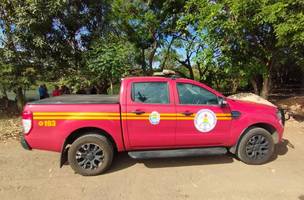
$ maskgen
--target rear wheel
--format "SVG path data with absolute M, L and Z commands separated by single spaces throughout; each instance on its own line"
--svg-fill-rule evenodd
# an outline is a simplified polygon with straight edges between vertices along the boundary
M 266 130 L 265 129 L 256 127 L 249 130 L 242 138 L 239 144 L 237 154 L 238 158 L 242 161 L 247 164 L 263 164 L 269 161 L 271 158 L 274 152 L 274 142 L 272 137 L 270 133 Z
M 106 171 L 110 166 L 112 162 L 113 158 L 113 147 L 110 141 L 105 137 L 100 135 L 94 134 L 89 134 L 82 136 L 75 140 L 72 144 L 69 150 L 68 155 L 68 160 L 71 167 L 75 172 L 80 174 L 84 176 L 92 176 L 100 174 Z

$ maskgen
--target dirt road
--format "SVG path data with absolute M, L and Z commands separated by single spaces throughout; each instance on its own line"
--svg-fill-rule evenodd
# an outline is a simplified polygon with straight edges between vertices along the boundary
M 277 148 L 278 156 L 270 163 L 260 166 L 248 166 L 237 160 L 228 156 L 164 159 L 137 161 L 131 159 L 125 154 L 118 155 L 110 171 L 106 174 L 94 177 L 83 177 L 73 172 L 68 165 L 59 170 L 58 164 L 59 155 L 55 153 L 39 151 L 24 151 L 17 141 L 0 142 L 0 200 L 13 199 L 74 199 L 100 199 L 104 200 L 111 199 L 143 200 L 156 199 L 240 199 L 297 199 L 304 200 L 304 125 L 297 122 L 288 122 L 284 137 L 286 141 Z

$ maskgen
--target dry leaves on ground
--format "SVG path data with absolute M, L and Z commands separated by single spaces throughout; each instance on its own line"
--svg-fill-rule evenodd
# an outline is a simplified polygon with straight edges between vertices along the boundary
M 5 141 L 8 139 L 19 139 L 22 134 L 21 118 L 5 118 L 4 119 L 0 119 L 0 141 Z

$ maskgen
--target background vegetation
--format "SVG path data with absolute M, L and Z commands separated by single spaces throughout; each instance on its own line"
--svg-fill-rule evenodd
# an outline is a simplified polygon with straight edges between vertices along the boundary
M 150 75 L 155 71 L 161 71 L 165 69 L 172 69 L 176 71 L 182 76 L 203 82 L 219 90 L 233 93 L 239 90 L 251 90 L 267 99 L 273 88 L 280 87 L 285 84 L 303 84 L 304 40 L 304 0 L 191 0 L 187 1 L 179 0 L 70 0 L 0 0 L 0 86 L 1 94 L 6 98 L 8 92 L 14 92 L 20 110 L 25 102 L 24 96 L 26 91 L 38 82 L 45 82 L 64 83 L 71 87 L 75 92 L 81 88 L 96 85 L 101 93 L 113 92 L 113 86 L 117 85 L 121 77 L 135 75 Z

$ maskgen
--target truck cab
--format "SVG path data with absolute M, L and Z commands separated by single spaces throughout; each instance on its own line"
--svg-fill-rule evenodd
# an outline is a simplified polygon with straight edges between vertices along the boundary
M 153 77 L 148 78 L 137 78 L 125 79 L 123 83 L 126 88 L 125 104 L 123 112 L 128 113 L 125 121 L 123 121 L 123 128 L 128 131 L 129 141 L 128 145 L 132 149 L 153 148 L 188 147 L 217 145 L 223 145 L 227 144 L 230 135 L 231 127 L 231 111 L 228 105 L 220 105 L 219 100 L 225 97 L 204 85 L 198 83 L 187 79 L 177 79 Z M 195 115 L 201 110 L 210 112 L 210 127 L 205 126 L 200 124 L 203 120 L 201 115 Z

